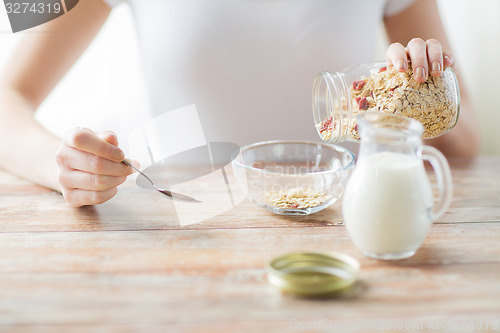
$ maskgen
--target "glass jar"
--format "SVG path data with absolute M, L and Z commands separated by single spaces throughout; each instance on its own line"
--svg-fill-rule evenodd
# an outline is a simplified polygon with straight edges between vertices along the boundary
M 406 72 L 401 73 L 393 68 L 387 69 L 385 61 L 376 63 L 356 65 L 337 72 L 321 72 L 315 79 L 313 85 L 313 112 L 316 129 L 323 141 L 332 143 L 346 141 L 359 141 L 359 134 L 357 128 L 357 115 L 369 111 L 375 111 L 396 114 L 412 118 L 420 122 L 424 127 L 423 138 L 434 138 L 444 134 L 454 127 L 458 119 L 460 103 L 459 89 L 456 77 L 451 67 L 445 69 L 442 75 L 438 77 L 429 76 L 424 83 L 415 82 L 411 68 Z

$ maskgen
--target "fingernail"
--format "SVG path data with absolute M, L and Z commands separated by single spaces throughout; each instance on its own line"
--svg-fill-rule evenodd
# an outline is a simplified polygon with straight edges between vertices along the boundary
M 449 65 L 451 60 L 449 56 L 444 56 L 443 58 L 444 60 L 445 65 L 447 63 Z
M 417 67 L 416 69 L 415 67 L 415 78 L 418 79 L 424 79 L 425 81 L 426 77 L 425 68 L 421 67 Z
M 431 66 L 431 70 L 434 72 L 440 72 L 441 70 L 441 63 L 438 61 L 434 61 Z
M 120 161 L 124 159 L 124 155 L 123 151 L 119 149 L 115 149 L 112 154 L 113 158 L 113 159 L 117 160 L 121 160 Z
M 400 60 L 397 61 L 396 66 L 397 69 L 406 69 L 407 67 L 406 62 L 400 59 Z

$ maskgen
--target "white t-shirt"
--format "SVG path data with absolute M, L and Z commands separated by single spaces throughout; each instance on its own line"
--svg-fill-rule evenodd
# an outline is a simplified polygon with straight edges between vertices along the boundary
M 242 145 L 257 141 L 277 139 L 320 140 L 314 127 L 311 103 L 312 82 L 317 73 L 327 70 L 339 70 L 351 65 L 381 59 L 373 59 L 375 44 L 382 18 L 386 15 L 395 15 L 415 0 L 200 0 L 128 0 L 136 23 L 150 97 L 152 110 L 156 115 L 191 104 L 196 105 L 207 141 L 228 141 Z M 107 0 L 111 6 L 124 1 Z

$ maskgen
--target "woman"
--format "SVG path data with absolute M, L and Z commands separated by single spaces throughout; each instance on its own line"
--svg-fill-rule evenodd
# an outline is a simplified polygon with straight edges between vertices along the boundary
M 196 103 L 207 141 L 228 141 L 240 144 L 269 139 L 316 139 L 310 113 L 310 91 L 313 76 L 322 70 L 339 69 L 357 63 L 370 62 L 380 21 L 384 23 L 390 44 L 386 54 L 387 64 L 405 72 L 410 60 L 417 80 L 424 81 L 428 74 L 440 75 L 445 67 L 454 65 L 454 60 L 438 12 L 435 0 L 318 0 L 313 2 L 304 0 L 237 0 L 233 1 L 213 0 L 129 0 L 136 21 L 153 110 L 157 114 Z M 65 15 L 46 24 L 51 33 L 29 36 L 21 43 L 0 77 L 0 130 L 4 139 L 0 144 L 0 159 L 2 167 L 27 179 L 62 193 L 66 201 L 74 206 L 98 204 L 111 199 L 117 192 L 117 188 L 133 171 L 122 162 L 124 155 L 113 132 L 95 133 L 89 129 L 78 128 L 70 130 L 63 139 L 50 134 L 34 118 L 35 111 L 92 40 L 106 20 L 116 0 L 85 0 Z M 430 142 L 449 156 L 473 156 L 479 152 L 478 124 L 466 91 L 461 89 L 461 114 L 457 126 L 447 134 Z

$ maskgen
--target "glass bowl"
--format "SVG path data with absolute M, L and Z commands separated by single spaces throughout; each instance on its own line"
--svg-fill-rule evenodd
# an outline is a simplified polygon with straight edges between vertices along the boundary
M 355 163 L 355 158 L 353 153 L 347 149 L 333 144 L 299 141 L 268 141 L 257 143 L 242 147 L 232 161 L 233 169 L 239 184 L 253 202 L 271 212 L 282 215 L 306 215 L 320 211 L 331 205 L 341 197 L 348 179 Z

